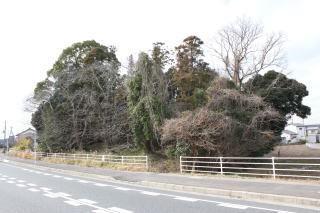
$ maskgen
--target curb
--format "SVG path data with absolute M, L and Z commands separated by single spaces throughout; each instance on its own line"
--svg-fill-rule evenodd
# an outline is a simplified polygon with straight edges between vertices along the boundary
M 244 199 L 252 201 L 256 201 L 273 203 L 294 205 L 299 207 L 303 206 L 320 208 L 320 199 L 306 198 L 302 197 L 288 196 L 269 194 L 260 193 L 243 191 L 237 191 L 220 189 L 210 188 L 197 187 L 191 186 L 179 185 L 163 183 L 155 182 L 141 181 L 139 185 L 156 188 L 161 189 L 175 190 L 179 191 L 196 193 L 215 196 L 219 196 L 231 198 Z
M 142 186 L 165 190 L 170 190 L 184 192 L 188 192 L 206 195 L 226 197 L 227 198 L 231 198 L 242 199 L 250 201 L 255 201 L 274 204 L 293 205 L 298 207 L 302 206 L 320 209 L 320 199 L 291 196 L 280 195 L 259 193 L 254 192 L 242 191 L 224 190 L 226 189 L 209 188 L 190 186 L 183 185 L 179 185 L 167 183 L 145 181 L 133 182 L 135 183 L 130 182 L 117 180 L 110 176 L 86 173 L 84 172 L 66 170 L 62 169 L 58 169 L 44 166 L 25 163 L 14 161 L 9 161 L 12 163 L 18 165 L 24 165 L 29 167 L 38 168 L 44 170 L 52 171 L 74 175 L 79 176 L 84 176 L 89 178 L 93 178 L 101 180 L 132 185 L 137 186 Z

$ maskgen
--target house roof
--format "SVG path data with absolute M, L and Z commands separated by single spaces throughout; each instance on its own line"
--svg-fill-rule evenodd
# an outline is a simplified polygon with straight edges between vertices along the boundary
M 24 131 L 17 134 L 15 135 L 18 136 L 25 133 L 29 131 L 35 132 L 35 130 L 31 128 L 28 128 L 28 129 Z
M 296 135 L 298 134 L 294 132 L 289 130 L 283 130 L 283 134 L 284 133 L 292 135 Z

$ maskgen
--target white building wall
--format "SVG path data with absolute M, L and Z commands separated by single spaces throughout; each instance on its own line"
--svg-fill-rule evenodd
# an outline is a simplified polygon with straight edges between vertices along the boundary
M 308 135 L 308 142 L 311 143 L 316 143 L 316 135 Z
M 305 138 L 306 134 L 305 135 L 306 131 L 306 127 L 298 127 L 300 126 L 296 127 L 297 129 L 297 133 L 299 138 Z

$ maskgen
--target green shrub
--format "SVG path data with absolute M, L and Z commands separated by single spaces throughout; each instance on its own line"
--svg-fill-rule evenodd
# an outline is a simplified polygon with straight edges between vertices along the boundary
M 32 143 L 31 139 L 26 138 L 21 141 L 14 147 L 13 148 L 14 151 L 23 151 L 32 150 Z

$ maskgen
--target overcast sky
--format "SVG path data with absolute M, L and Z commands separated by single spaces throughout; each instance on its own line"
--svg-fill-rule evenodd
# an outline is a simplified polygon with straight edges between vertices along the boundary
M 190 35 L 196 35 L 207 43 L 221 27 L 244 15 L 251 17 L 258 22 L 263 24 L 266 32 L 282 32 L 286 39 L 285 48 L 287 56 L 289 77 L 294 78 L 306 85 L 310 95 L 305 99 L 304 103 L 312 108 L 312 114 L 304 123 L 320 123 L 320 30 L 319 25 L 320 15 L 319 11 L 320 1 L 304 0 L 267 0 L 263 1 L 253 0 L 180 0 L 71 0 L 0 0 L 0 92 L 1 96 L 0 113 L 0 130 L 4 125 L 4 120 L 7 120 L 8 126 L 13 126 L 13 132 L 17 133 L 31 126 L 30 122 L 31 114 L 23 111 L 25 98 L 32 93 L 36 83 L 44 79 L 48 71 L 63 49 L 76 42 L 93 39 L 106 46 L 112 45 L 117 48 L 117 55 L 121 62 L 125 65 L 127 56 L 151 49 L 153 42 L 160 41 L 165 42 L 170 49 L 180 44 L 184 38 Z M 214 58 L 207 57 L 210 62 Z

